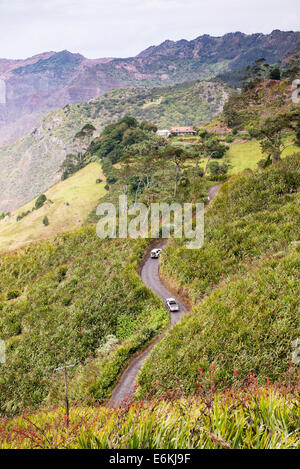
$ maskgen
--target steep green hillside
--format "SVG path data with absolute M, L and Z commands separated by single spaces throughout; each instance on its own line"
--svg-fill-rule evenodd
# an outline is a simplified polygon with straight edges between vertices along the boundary
M 243 381 L 253 371 L 261 382 L 267 378 L 280 379 L 287 368 L 291 353 L 291 342 L 299 337 L 299 247 L 294 246 L 299 239 L 300 209 L 300 157 L 299 153 L 265 169 L 232 176 L 206 211 L 205 244 L 201 250 L 187 251 L 182 240 L 171 240 L 161 259 L 161 273 L 176 282 L 178 287 L 187 291 L 194 306 L 193 313 L 184 318 L 153 350 L 139 377 L 139 393 L 144 396 L 158 380 L 161 385 L 153 390 L 160 393 L 175 387 L 190 395 L 197 391 L 199 366 L 205 371 L 214 366 L 216 384 L 233 384 L 237 372 Z M 142 283 L 136 272 L 137 266 L 149 244 L 146 240 L 98 240 L 93 225 L 0 257 L 0 337 L 6 341 L 8 360 L 0 369 L 0 404 L 2 412 L 14 414 L 30 407 L 37 408 L 55 403 L 62 397 L 62 380 L 53 369 L 64 363 L 76 363 L 76 368 L 70 371 L 70 393 L 72 399 L 82 402 L 101 402 L 108 396 L 130 357 L 152 339 L 168 323 L 168 315 L 161 303 Z M 129 196 L 144 201 L 207 201 L 207 189 L 213 182 L 198 171 L 204 160 L 202 153 L 194 153 L 189 146 L 167 145 L 165 139 L 159 147 L 153 126 L 148 122 L 138 123 L 130 116 L 117 124 L 108 126 L 101 136 L 93 140 L 88 156 L 101 156 L 104 162 L 117 163 L 118 182 L 108 193 L 111 201 L 126 186 Z M 105 124 L 104 116 L 140 113 L 138 118 L 153 119 L 148 113 L 156 112 L 160 120 L 160 110 L 171 116 L 177 100 L 187 103 L 182 115 L 189 110 L 200 116 L 197 101 L 208 107 L 210 85 L 219 95 L 214 104 L 219 106 L 226 93 L 223 88 L 207 82 L 197 82 L 168 88 L 151 90 L 135 89 L 114 91 L 85 105 L 70 106 L 53 113 L 29 138 L 48 144 L 50 136 L 58 146 L 65 141 L 74 148 L 74 122 L 79 130 L 86 122 L 93 122 L 97 130 Z M 22 231 L 26 243 L 54 229 L 53 234 L 65 229 L 73 229 L 72 218 L 76 212 L 76 198 L 80 198 L 80 217 L 87 213 L 104 193 L 104 182 L 96 183 L 101 168 L 94 162 L 71 177 L 51 188 L 42 207 L 29 213 L 12 226 L 3 218 L 0 223 L 12 230 L 4 233 L 3 241 L 11 249 L 14 244 L 18 248 Z M 235 146 L 244 145 L 246 159 L 257 158 L 258 142 L 253 140 L 242 143 L 234 142 L 224 159 L 233 160 Z M 39 168 L 45 184 L 50 173 L 51 160 L 46 154 L 36 153 L 37 159 L 27 171 Z M 120 159 L 129 148 L 127 141 L 133 144 L 125 159 Z M 70 219 L 64 215 L 71 200 Z M 205 143 L 205 137 L 199 137 L 199 143 Z M 258 115 L 263 116 L 263 104 Z M 34 181 L 40 175 L 33 172 Z M 285 100 L 286 85 L 282 92 Z M 46 216 L 50 224 L 44 223 Z
M 10 211 L 33 199 L 60 179 L 59 168 L 67 154 L 79 150 L 73 136 L 87 123 L 93 123 L 98 133 L 108 124 L 118 120 L 125 115 L 131 115 L 140 119 L 150 120 L 161 128 L 177 125 L 185 125 L 189 124 L 200 125 L 219 114 L 227 97 L 227 92 L 224 86 L 218 83 L 197 81 L 164 88 L 135 88 L 114 90 L 84 104 L 70 105 L 52 112 L 41 121 L 39 126 L 29 135 L 20 140 L 13 145 L 0 149 L 0 212 Z
M 7 360 L 0 368 L 0 409 L 7 414 L 14 413 L 52 403 L 62 396 L 62 382 L 60 374 L 53 370 L 63 363 L 76 363 L 76 380 L 71 379 L 72 398 L 77 400 L 102 399 L 107 396 L 130 356 L 143 346 L 168 323 L 168 315 L 159 299 L 146 289 L 136 272 L 137 265 L 147 246 L 147 240 L 101 240 L 96 236 L 95 225 L 57 237 L 51 242 L 43 242 L 11 254 L 0 257 L 0 338 L 6 342 Z
M 300 211 L 300 154 L 290 157 L 266 170 L 237 176 L 224 185 L 206 215 L 205 226 L 205 243 L 202 249 L 192 251 L 186 249 L 180 240 L 172 241 L 162 255 L 161 269 L 164 274 L 176 280 L 178 286 L 187 289 L 195 307 L 192 314 L 182 320 L 153 351 L 151 357 L 146 363 L 139 378 L 141 390 L 149 389 L 156 380 L 160 380 L 162 389 L 171 388 L 175 375 L 188 394 L 194 392 L 198 365 L 207 370 L 212 363 L 216 370 L 217 381 L 231 384 L 235 368 L 243 379 L 252 371 L 261 379 L 268 377 L 279 379 L 291 359 L 291 342 L 300 336 L 300 307 L 299 298 L 300 248 L 295 248 L 292 243 L 299 241 Z
M 96 117 L 100 116 L 104 119 L 106 124 L 116 121 L 125 114 L 134 116 L 140 120 L 144 119 L 149 120 L 161 128 L 169 128 L 175 125 L 200 125 L 217 115 L 222 109 L 228 95 L 227 89 L 222 84 L 218 84 L 212 81 L 198 81 L 188 82 L 182 84 L 160 88 L 140 88 L 117 90 L 107 93 L 96 100 L 92 100 L 86 105 L 82 105 L 82 110 L 89 118 L 96 119 L 97 128 L 100 127 Z

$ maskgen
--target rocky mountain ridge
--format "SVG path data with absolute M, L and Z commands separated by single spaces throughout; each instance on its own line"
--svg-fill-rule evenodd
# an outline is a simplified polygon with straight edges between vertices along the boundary
M 53 109 L 72 104 L 85 102 L 114 88 L 142 86 L 163 86 L 203 78 L 209 78 L 223 71 L 242 68 L 263 56 L 269 63 L 274 63 L 282 59 L 292 50 L 300 50 L 300 32 L 274 30 L 270 35 L 258 34 L 248 35 L 240 32 L 230 33 L 220 37 L 214 37 L 206 34 L 191 41 L 184 40 L 174 41 L 168 40 L 157 46 L 151 46 L 133 58 L 113 58 L 87 59 L 81 55 L 65 51 L 44 53 L 25 60 L 12 60 L 0 59 L 0 79 L 5 81 L 6 89 L 6 104 L 0 104 L 0 145 L 11 143 L 31 130 L 41 117 Z

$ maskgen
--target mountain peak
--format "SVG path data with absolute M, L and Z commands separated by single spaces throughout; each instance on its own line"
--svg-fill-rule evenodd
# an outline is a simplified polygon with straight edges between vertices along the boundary
M 85 59 L 85 58 L 82 54 L 78 53 L 73 53 L 69 51 L 66 49 L 64 49 L 64 50 L 56 52 L 54 55 L 64 57 L 69 57 Z

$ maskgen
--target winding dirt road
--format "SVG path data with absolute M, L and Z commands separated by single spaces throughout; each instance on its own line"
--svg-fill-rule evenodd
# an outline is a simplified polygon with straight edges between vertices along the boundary
M 143 352 L 133 359 L 122 375 L 119 382 L 114 389 L 108 405 L 115 408 L 121 406 L 122 402 L 133 394 L 136 377 L 141 368 L 144 361 L 149 354 L 156 343 L 162 339 L 162 336 L 160 336 L 146 348 Z M 143 283 L 162 299 L 165 305 L 166 298 L 174 296 L 165 286 L 162 282 L 159 275 L 159 259 L 151 259 L 149 256 L 141 267 L 140 275 Z M 176 299 L 180 307 L 180 311 L 176 313 L 170 313 L 170 327 L 174 326 L 179 321 L 183 314 L 189 311 L 188 307 L 178 299 Z M 216 185 L 209 189 L 209 201 L 213 200 L 221 186 L 222 185 Z M 164 248 L 167 244 L 167 240 L 162 240 L 159 244 L 155 244 L 155 248 Z

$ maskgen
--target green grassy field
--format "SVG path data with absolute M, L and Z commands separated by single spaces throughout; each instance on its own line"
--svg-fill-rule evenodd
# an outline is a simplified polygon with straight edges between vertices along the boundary
M 241 143 L 235 143 L 231 144 L 229 149 L 224 160 L 229 163 L 231 167 L 228 174 L 236 174 L 246 169 L 250 169 L 253 170 L 257 169 L 257 164 L 263 157 L 260 147 L 259 142 L 252 140 L 252 141 Z
M 50 239 L 60 233 L 71 231 L 83 225 L 87 216 L 100 198 L 105 195 L 105 179 L 102 173 L 100 164 L 96 163 L 91 163 L 86 167 L 67 179 L 56 184 L 44 193 L 48 200 L 43 207 L 32 212 L 21 220 L 16 222 L 17 215 L 32 209 L 35 201 L 32 201 L 11 214 L 9 221 L 0 221 L 0 253 L 11 251 L 41 240 Z M 46 215 L 49 220 L 49 225 L 44 227 L 43 219 Z M 99 184 L 95 184 L 98 177 L 104 181 Z
M 241 143 L 235 143 L 231 144 L 229 149 L 225 156 L 224 161 L 228 162 L 231 166 L 228 174 L 237 174 L 247 169 L 253 170 L 257 169 L 257 163 L 262 159 L 267 157 L 261 151 L 259 142 L 255 140 L 245 142 Z M 299 151 L 299 147 L 295 146 L 291 146 L 283 151 L 282 158 L 283 158 Z

